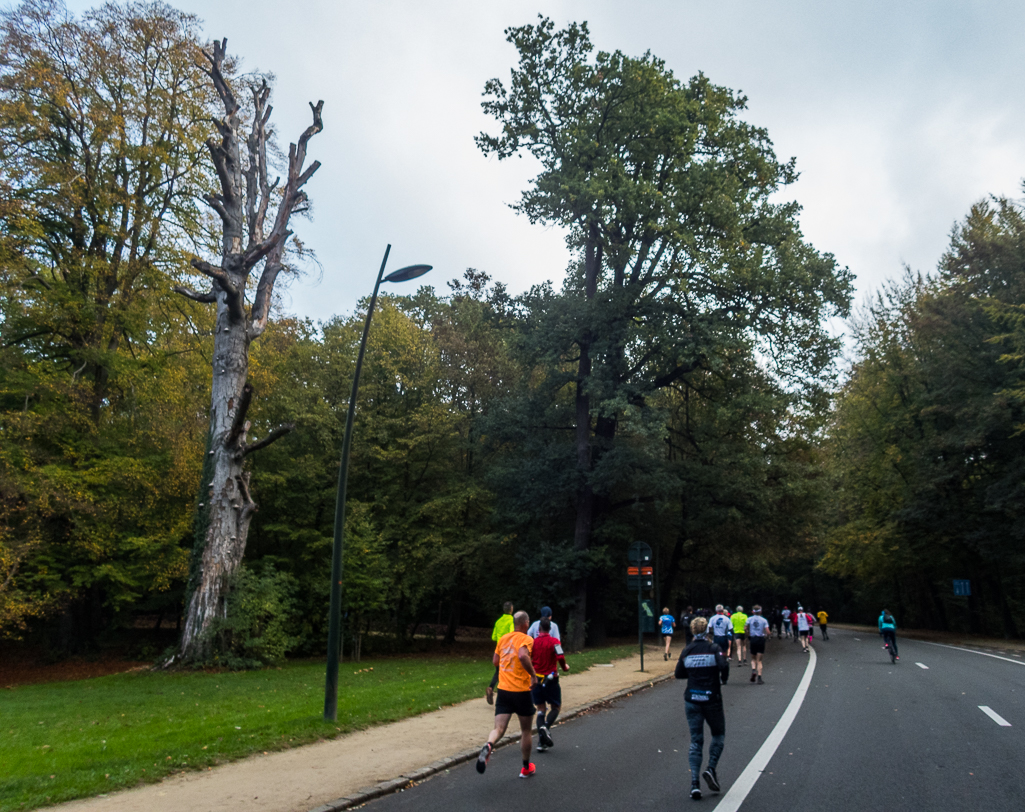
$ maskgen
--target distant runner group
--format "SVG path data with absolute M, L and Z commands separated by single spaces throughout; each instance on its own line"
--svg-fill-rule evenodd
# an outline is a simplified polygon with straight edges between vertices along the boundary
M 767 641 L 774 629 L 778 638 L 791 638 L 808 651 L 816 619 L 798 603 L 796 611 L 774 608 L 768 618 L 763 616 L 761 605 L 755 605 L 748 616 L 740 605 L 732 612 L 720 603 L 713 614 L 688 606 L 681 620 L 687 641 L 676 665 L 675 678 L 688 680 L 684 696 L 685 712 L 691 739 L 689 753 L 692 798 L 698 800 L 702 794 L 699 777 L 703 777 L 709 790 L 719 793 L 720 785 L 716 771 L 725 743 L 725 716 L 720 688 L 728 682 L 733 653 L 739 668 L 747 664 L 750 655 L 750 683 L 764 684 L 764 657 Z M 520 723 L 521 779 L 536 775 L 536 765 L 531 762 L 532 727 L 537 726 L 539 753 L 555 746 L 551 732 L 562 706 L 559 670 L 568 671 L 558 627 L 552 620 L 550 607 L 542 607 L 540 619 L 531 625 L 526 611 L 513 612 L 513 605 L 507 602 L 491 636 L 496 645 L 493 660 L 495 674 L 487 690 L 487 701 L 495 706 L 494 726 L 478 756 L 475 769 L 484 774 L 496 745 L 505 733 L 514 714 Z M 664 639 L 664 660 L 668 660 L 677 623 L 666 606 L 657 622 Z M 711 733 L 708 765 L 702 773 L 705 724 Z M 828 614 L 823 609 L 816 614 L 824 641 L 828 639 Z M 880 632 L 887 631 L 880 617 Z

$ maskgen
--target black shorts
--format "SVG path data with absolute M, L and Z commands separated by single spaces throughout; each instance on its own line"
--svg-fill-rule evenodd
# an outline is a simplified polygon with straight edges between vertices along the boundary
M 514 714 L 518 716 L 533 716 L 536 710 L 531 700 L 531 691 L 515 692 L 498 689 L 495 695 L 495 715 Z
M 735 632 L 734 635 L 734 639 L 742 641 L 746 639 L 746 632 L 743 632 L 739 633 Z
M 808 637 L 810 633 L 810 630 L 801 630 L 803 631 L 799 631 L 800 638 L 801 637 Z
M 729 638 L 725 636 L 714 636 L 713 641 L 724 653 L 729 643 Z
M 763 636 L 759 637 L 751 636 L 749 644 L 750 655 L 760 654 L 764 654 L 766 645 L 766 638 Z
M 555 706 L 561 706 L 561 687 L 557 677 L 549 680 L 542 680 L 532 687 L 531 692 L 531 699 L 535 705 L 543 704 Z

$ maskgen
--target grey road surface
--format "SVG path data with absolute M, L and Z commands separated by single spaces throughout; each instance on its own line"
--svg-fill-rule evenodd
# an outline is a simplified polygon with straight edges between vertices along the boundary
M 817 662 L 811 686 L 791 727 L 739 809 L 746 811 L 784 812 L 931 810 L 1025 810 L 1025 665 L 915 641 L 899 639 L 901 661 L 892 666 L 876 635 L 836 630 L 827 642 L 816 638 Z M 683 683 L 671 681 L 554 728 L 555 748 L 532 756 L 538 772 L 532 779 L 519 780 L 519 749 L 511 745 L 496 751 L 484 776 L 468 763 L 416 786 L 367 805 L 376 812 L 388 810 L 514 812 L 527 809 L 586 810 L 625 810 L 714 809 L 775 727 L 792 698 L 810 660 L 795 643 L 773 640 L 767 649 L 765 685 L 750 684 L 748 668 L 734 667 L 724 693 L 727 723 L 726 747 L 719 767 L 722 795 L 705 792 L 700 803 L 689 800 L 688 736 L 683 714 Z M 481 741 L 486 737 L 491 719 L 481 717 Z

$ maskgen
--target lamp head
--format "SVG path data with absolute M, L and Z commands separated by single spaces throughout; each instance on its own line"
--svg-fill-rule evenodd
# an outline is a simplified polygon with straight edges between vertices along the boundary
M 420 264 L 408 266 L 397 270 L 384 277 L 384 281 L 391 282 L 404 282 L 418 277 L 426 273 L 432 269 L 431 265 Z

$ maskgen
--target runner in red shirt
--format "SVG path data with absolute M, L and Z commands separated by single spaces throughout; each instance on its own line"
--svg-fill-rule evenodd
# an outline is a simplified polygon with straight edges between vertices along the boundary
M 560 664 L 563 671 L 568 671 L 570 666 L 566 663 L 560 640 L 550 634 L 551 622 L 549 618 L 542 618 L 539 625 L 539 635 L 535 638 L 532 653 L 532 663 L 539 680 L 531 689 L 532 700 L 537 707 L 537 717 L 536 721 L 539 739 L 538 752 L 543 752 L 555 744 L 549 731 L 557 719 L 561 706 L 561 692 L 556 665 Z M 549 704 L 551 708 L 546 717 L 546 708 Z

